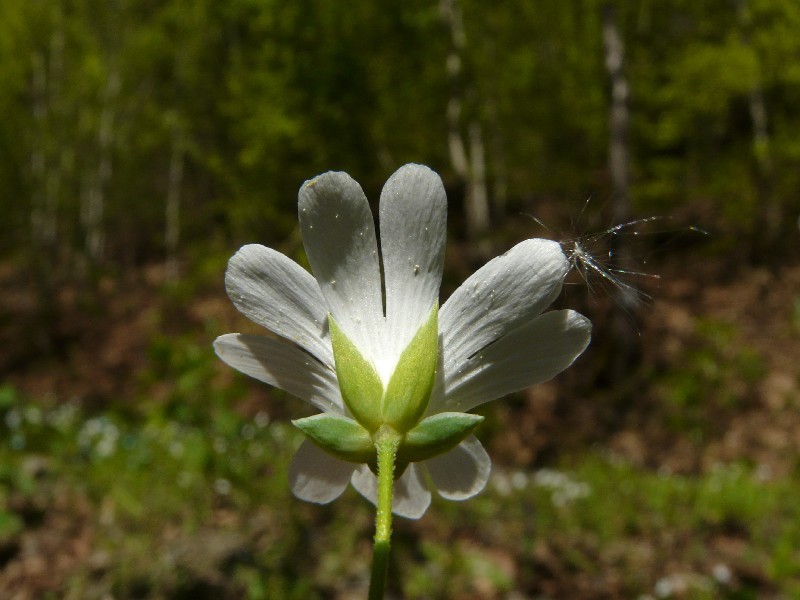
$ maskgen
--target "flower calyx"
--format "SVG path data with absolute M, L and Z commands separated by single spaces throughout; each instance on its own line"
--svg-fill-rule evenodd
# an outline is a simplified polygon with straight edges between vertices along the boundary
M 388 425 L 384 425 L 372 434 L 355 421 L 346 417 L 329 413 L 324 413 L 292 421 L 313 443 L 330 454 L 344 461 L 368 465 L 375 471 L 376 459 L 376 445 L 383 439 L 390 436 L 399 440 L 398 447 L 396 476 L 400 476 L 408 464 L 429 459 L 451 450 L 467 437 L 484 420 L 483 416 L 468 413 L 447 412 L 433 415 L 423 420 L 405 434 L 399 433 Z
M 385 387 L 372 362 L 365 357 L 329 315 L 330 331 L 338 381 L 343 400 L 353 418 L 327 413 L 292 421 L 309 439 L 322 449 L 343 460 L 373 466 L 376 462 L 376 444 L 389 432 L 399 440 L 397 471 L 401 473 L 408 463 L 429 459 L 456 447 L 484 418 L 480 416 L 466 413 L 446 412 L 424 418 L 435 380 L 438 355 L 438 304 L 434 304 L 426 320 L 400 355 L 394 371 Z
M 426 411 L 435 379 L 438 354 L 438 304 L 434 304 L 426 320 L 400 355 L 393 373 L 385 387 L 372 362 L 363 356 L 357 347 L 344 333 L 333 318 L 329 316 L 331 339 L 339 385 L 343 400 L 355 420 L 373 434 L 383 425 L 387 425 L 403 435 L 415 426 Z

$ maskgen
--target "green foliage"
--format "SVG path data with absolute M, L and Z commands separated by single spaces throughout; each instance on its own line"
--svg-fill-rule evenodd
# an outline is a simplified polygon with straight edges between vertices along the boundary
M 608 198 L 608 79 L 603 67 L 600 1 L 494 3 L 460 0 L 466 37 L 461 81 L 449 82 L 446 65 L 450 41 L 436 2 L 284 2 L 255 0 L 146 2 L 81 0 L 76 2 L 0 2 L 0 212 L 3 216 L 0 254 L 34 262 L 57 279 L 83 278 L 94 259 L 124 273 L 128 266 L 164 258 L 167 196 L 180 192 L 180 255 L 189 262 L 186 279 L 165 288 L 166 308 L 153 325 L 145 369 L 130 375 L 130 394 L 100 411 L 65 398 L 34 398 L 0 385 L 0 555 L 12 557 L 26 535 L 86 521 L 97 555 L 77 565 L 55 597 L 200 597 L 197 585 L 210 596 L 258 598 L 320 598 L 359 595 L 373 522 L 371 508 L 351 490 L 331 509 L 304 506 L 290 496 L 285 473 L 302 434 L 257 409 L 245 378 L 223 379 L 208 340 L 175 332 L 173 317 L 206 282 L 217 281 L 232 248 L 259 239 L 302 259 L 295 221 L 297 185 L 319 171 L 342 168 L 357 174 L 371 198 L 396 165 L 413 160 L 434 165 L 454 192 L 462 185 L 449 163 L 446 111 L 453 92 L 461 94 L 463 116 L 481 125 L 491 198 L 507 195 L 510 209 L 535 201 Z M 758 466 L 728 463 L 697 474 L 670 474 L 592 454 L 547 471 L 506 473 L 498 466 L 485 494 L 466 504 L 438 502 L 418 525 L 397 524 L 397 565 L 405 597 L 504 597 L 515 593 L 548 596 L 549 574 L 596 594 L 596 582 L 611 582 L 620 598 L 655 595 L 654 586 L 677 557 L 696 571 L 690 597 L 746 598 L 800 595 L 800 517 L 796 474 L 765 478 Z M 717 253 L 738 250 L 763 234 L 767 211 L 777 207 L 781 244 L 796 240 L 800 182 L 800 4 L 795 0 L 616 2 L 631 95 L 632 202 L 643 213 L 689 214 L 702 226 L 736 234 L 713 241 Z M 766 365 L 730 322 L 699 321 L 685 359 L 657 378 L 659 415 L 675 433 L 708 440 L 718 425 L 709 415 L 729 415 L 751 403 Z M 707 556 L 726 561 L 725 545 L 744 548 L 729 564 L 735 576 L 729 585 L 712 579 Z M 754 136 L 753 97 L 764 101 L 767 139 Z M 86 241 L 92 227 L 103 229 L 102 256 L 90 259 Z M 793 299 L 784 315 L 795 334 L 800 328 L 800 300 Z M 91 224 L 89 199 L 102 198 L 102 213 Z M 459 193 L 453 193 L 450 213 L 459 222 Z M 187 545 L 208 563 L 192 563 Z M 174 156 L 182 157 L 182 177 L 176 175 Z M 483 430 L 490 443 L 503 432 Z M 205 338 L 221 330 L 208 322 Z
M 669 424 L 678 431 L 692 431 L 701 440 L 707 433 L 716 431 L 716 425 L 708 417 L 709 413 L 719 416 L 746 407 L 753 394 L 753 389 L 763 377 L 765 370 L 763 359 L 757 351 L 739 342 L 736 326 L 729 323 L 708 319 L 697 322 L 697 342 L 685 352 L 679 365 L 658 377 L 658 387 L 661 396 L 667 404 Z
M 490 191 L 519 203 L 534 195 L 574 200 L 588 192 L 607 197 L 608 81 L 602 59 L 601 2 L 487 5 L 471 0 L 459 0 L 465 33 L 460 81 L 449 81 L 446 67 L 450 35 L 434 2 L 347 3 L 236 0 L 228 3 L 173 1 L 159 4 L 130 2 L 7 3 L 0 10 L 0 110 L 6 117 L 0 140 L 1 211 L 9 224 L 0 251 L 9 254 L 31 241 L 46 248 L 47 263 L 71 272 L 85 267 L 87 238 L 93 229 L 103 230 L 103 259 L 113 263 L 162 257 L 166 249 L 166 198 L 179 194 L 180 240 L 185 256 L 215 233 L 223 240 L 284 239 L 293 230 L 297 184 L 324 169 L 348 169 L 373 192 L 397 165 L 410 160 L 432 164 L 452 187 L 459 185 L 449 165 L 446 111 L 456 92 L 464 120 L 481 125 Z M 699 3 L 682 0 L 676 3 L 618 3 L 618 19 L 626 49 L 625 70 L 631 92 L 632 198 L 639 210 L 676 212 L 702 201 L 710 210 L 707 218 L 758 236 L 765 206 L 777 206 L 780 216 L 796 213 L 799 176 L 800 68 L 798 64 L 800 13 L 794 0 L 743 0 L 734 6 L 725 0 Z M 753 95 L 763 98 L 767 130 L 764 140 L 754 135 Z
M 114 578 L 107 583 L 122 597 L 135 597 L 144 588 L 149 596 L 176 590 L 210 574 L 193 572 L 193 563 L 180 561 L 173 573 L 164 561 L 170 554 L 186 552 L 162 536 L 164 526 L 171 524 L 185 537 L 209 535 L 209 560 L 215 560 L 214 551 L 225 551 L 230 543 L 242 544 L 242 533 L 228 527 L 217 534 L 203 533 L 207 523 L 221 506 L 230 505 L 247 512 L 264 505 L 288 505 L 290 495 L 285 480 L 292 447 L 299 441 L 288 424 L 270 424 L 265 413 L 250 421 L 225 408 L 204 406 L 192 420 L 175 420 L 153 410 L 146 418 L 112 414 L 92 415 L 71 404 L 40 408 L 25 397 L 16 396 L 0 408 L 2 440 L 0 450 L 0 544 L 16 537 L 24 528 L 20 516 L 7 507 L 7 498 L 16 498 L 15 505 L 41 501 L 55 493 L 64 494 L 65 485 L 70 494 L 48 510 L 54 511 L 84 494 L 105 515 L 98 524 L 97 548 L 113 555 Z M 269 582 L 269 592 L 258 592 L 261 581 L 254 581 L 246 566 L 234 577 L 253 598 L 308 597 L 309 579 L 291 577 L 291 570 L 283 571 L 280 562 Z M 275 550 L 269 546 L 247 550 L 265 553 L 257 561 L 267 564 Z M 267 484 L 262 473 L 268 462 L 268 480 L 282 480 L 282 484 Z M 284 552 L 299 540 L 284 539 Z M 290 561 L 289 555 L 280 555 L 280 561 Z M 79 575 L 72 585 L 80 586 Z
M 481 592 L 496 597 L 502 593 L 508 593 L 514 590 L 514 583 L 507 568 L 495 556 L 465 543 L 446 545 L 438 543 L 421 542 L 422 561 L 411 565 L 402 582 L 404 597 L 418 599 L 433 597 L 453 599 L 472 595 Z M 433 570 L 429 565 L 436 565 Z
M 219 368 L 211 352 L 187 337 L 162 335 L 152 339 L 148 367 L 137 376 L 143 398 L 133 406 L 95 413 L 70 402 L 37 402 L 7 384 L 0 389 L 0 547 L 14 547 L 36 519 L 48 526 L 62 515 L 84 514 L 93 529 L 93 549 L 104 563 L 81 563 L 63 585 L 80 597 L 183 597 L 200 589 L 247 598 L 320 598 L 361 589 L 358 583 L 369 568 L 368 544 L 374 517 L 371 506 L 350 489 L 332 508 L 305 505 L 292 497 L 287 482 L 288 465 L 302 435 L 286 422 L 271 422 L 265 411 L 249 417 L 236 408 L 248 388 L 217 381 Z M 654 587 L 675 574 L 663 567 L 677 556 L 692 571 L 685 581 L 694 597 L 756 597 L 767 585 L 790 596 L 798 592 L 800 513 L 793 500 L 800 492 L 795 476 L 771 476 L 762 468 L 739 463 L 721 464 L 697 475 L 651 471 L 597 451 L 571 460 L 563 458 L 556 468 L 509 472 L 497 464 L 485 493 L 465 504 L 436 500 L 420 523 L 396 523 L 394 572 L 404 598 L 502 597 L 514 590 L 534 594 L 557 581 L 574 581 L 573 597 L 584 582 L 609 577 L 624 598 L 654 593 Z M 705 346 L 714 350 L 721 365 L 741 353 L 734 328 L 714 320 L 697 324 Z M 731 375 L 698 358 L 695 367 L 708 388 L 727 387 L 717 378 Z M 733 558 L 717 550 L 718 540 L 732 540 L 744 549 Z M 735 574 L 728 584 L 716 580 L 711 568 L 721 562 Z

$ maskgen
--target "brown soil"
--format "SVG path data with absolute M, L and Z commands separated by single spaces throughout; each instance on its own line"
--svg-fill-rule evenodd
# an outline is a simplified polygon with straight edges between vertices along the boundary
M 763 468 L 767 477 L 790 473 L 800 449 L 800 278 L 800 266 L 788 266 L 774 272 L 756 267 L 722 275 L 705 264 L 688 269 L 681 265 L 666 265 L 652 304 L 642 307 L 630 324 L 638 344 L 636 376 L 610 384 L 593 364 L 605 365 L 614 345 L 605 340 L 607 317 L 613 307 L 606 298 L 593 298 L 584 309 L 597 325 L 593 349 L 557 381 L 535 387 L 516 400 L 496 404 L 491 413 L 499 424 L 513 423 L 509 434 L 492 438 L 491 451 L 496 463 L 519 466 L 547 463 L 551 458 L 599 443 L 636 464 L 678 472 L 702 472 L 718 462 L 745 459 Z M 221 333 L 250 327 L 236 314 L 221 288 L 208 290 L 187 301 L 164 301 L 161 268 L 154 267 L 117 279 L 104 279 L 92 286 L 60 285 L 49 313 L 44 310 L 34 287 L 12 265 L 1 265 L 0 276 L 0 372 L 3 380 L 25 395 L 52 403 L 70 400 L 97 409 L 130 397 L 136 389 L 135 375 L 147 366 L 149 341 L 155 332 L 199 332 L 197 337 L 211 345 L 202 325 L 212 319 Z M 16 508 L 43 525 L 25 531 L 13 549 L 0 547 L 0 555 L 15 556 L 0 568 L 0 585 L 7 597 L 20 600 L 41 597 L 46 590 L 55 590 L 77 563 L 104 559 L 91 553 L 92 527 L 86 502 L 63 490 L 52 490 L 52 496 L 40 500 L 47 513 L 33 505 Z M 649 382 L 668 369 L 695 367 L 681 364 L 689 352 L 704 345 L 698 336 L 697 319 L 732 325 L 729 347 L 719 349 L 721 362 L 734 361 L 743 348 L 753 350 L 763 369 L 756 381 L 725 368 L 722 381 L 735 400 L 732 405 L 712 404 L 714 427 L 708 427 L 709 413 L 701 414 L 705 424 L 701 444 L 688 438 L 685 431 L 665 424 L 665 390 Z M 538 562 L 546 566 L 556 548 L 536 546 Z M 263 406 L 263 387 L 253 394 L 252 406 Z

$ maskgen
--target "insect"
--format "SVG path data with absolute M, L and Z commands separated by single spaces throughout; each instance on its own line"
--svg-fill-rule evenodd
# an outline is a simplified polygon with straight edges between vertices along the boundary
M 576 272 L 582 281 L 592 292 L 599 287 L 608 289 L 611 296 L 626 310 L 633 308 L 640 303 L 649 303 L 654 299 L 640 287 L 647 281 L 658 281 L 661 276 L 639 269 L 638 265 L 646 264 L 647 258 L 654 250 L 648 251 L 646 257 L 636 256 L 633 240 L 641 237 L 669 234 L 671 238 L 688 231 L 706 234 L 706 232 L 696 227 L 652 230 L 647 227 L 652 223 L 668 221 L 670 217 L 653 216 L 631 220 L 614 225 L 599 231 L 559 240 L 558 241 L 571 266 L 570 272 Z M 537 218 L 527 213 L 522 213 L 535 221 L 542 228 L 559 237 L 558 233 Z M 581 213 L 582 216 L 590 200 L 587 200 Z

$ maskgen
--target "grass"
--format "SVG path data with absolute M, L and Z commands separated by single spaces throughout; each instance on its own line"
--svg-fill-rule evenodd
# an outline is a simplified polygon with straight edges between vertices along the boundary
M 1 392 L 0 546 L 8 549 L 25 533 L 47 525 L 50 513 L 83 512 L 94 534 L 89 560 L 66 573 L 60 587 L 76 597 L 172 598 L 195 597 L 298 598 L 332 597 L 366 586 L 372 518 L 371 508 L 351 490 L 330 507 L 307 506 L 291 497 L 286 478 L 289 459 L 301 438 L 287 423 L 241 417 L 222 403 L 186 409 L 199 412 L 186 422 L 154 412 L 148 418 L 89 414 L 71 405 L 43 407 L 5 387 Z M 644 470 L 597 450 L 547 469 L 528 472 L 496 468 L 488 489 L 480 497 L 462 504 L 437 500 L 422 522 L 399 522 L 392 578 L 405 598 L 499 598 L 514 589 L 590 597 L 592 588 L 610 590 L 610 597 L 674 597 L 713 598 L 762 597 L 765 589 L 789 598 L 800 594 L 800 507 L 800 483 L 793 478 L 767 479 L 756 469 L 744 464 L 719 465 L 703 476 L 672 475 Z
M 72 403 L 26 397 L 10 386 L 0 387 L 0 587 L 8 583 L 6 565 L 24 561 L 25 549 L 33 542 L 47 548 L 53 569 L 24 581 L 43 598 L 208 598 L 289 599 L 362 597 L 367 591 L 374 509 L 351 489 L 330 506 L 313 506 L 294 499 L 288 489 L 287 468 L 302 435 L 285 420 L 272 420 L 266 412 L 240 409 L 253 396 L 243 376 L 232 380 L 206 345 L 188 336 L 155 335 L 151 339 L 146 367 L 134 375 L 132 397 L 98 413 Z M 397 519 L 390 578 L 394 593 L 408 599 L 505 598 L 800 598 L 800 479 L 789 475 L 774 478 L 760 466 L 746 462 L 720 464 L 699 475 L 675 474 L 634 465 L 598 446 L 572 456 L 557 456 L 547 467 L 524 471 L 496 465 L 485 493 L 463 504 L 435 499 L 427 515 L 417 523 Z M 709 409 L 736 409 L 722 391 L 734 376 L 753 386 L 764 368 L 749 349 L 733 343 L 736 333 L 716 322 L 700 323 L 700 340 L 682 371 L 669 372 L 660 380 L 668 426 L 688 432 L 709 426 Z M 485 428 L 482 436 L 489 443 L 502 432 Z

